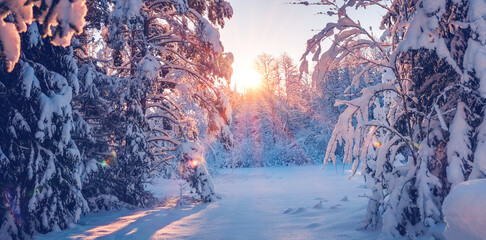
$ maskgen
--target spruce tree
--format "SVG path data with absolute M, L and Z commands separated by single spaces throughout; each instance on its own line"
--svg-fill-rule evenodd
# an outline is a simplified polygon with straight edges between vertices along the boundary
M 314 60 L 318 60 L 314 74 L 325 73 L 337 66 L 349 64 L 346 60 L 352 58 L 351 64 L 361 66 L 363 70 L 355 77 L 353 84 L 359 84 L 358 79 L 375 67 L 383 71 L 382 83 L 365 88 L 353 100 L 338 100 L 335 104 L 348 106 L 339 118 L 328 146 L 324 163 L 336 162 L 336 150 L 344 142 L 344 163 L 353 163 L 353 174 L 361 163 L 368 184 L 372 190 L 367 213 L 362 223 L 361 228 L 374 228 L 381 225 L 385 237 L 406 236 L 412 238 L 425 234 L 429 228 L 443 221 L 442 203 L 452 187 L 465 180 L 483 176 L 479 166 L 483 158 L 473 152 L 480 152 L 482 139 L 480 134 L 484 103 L 484 78 L 480 52 L 484 51 L 484 11 L 477 11 L 485 4 L 480 1 L 393 1 L 388 5 L 381 1 L 352 1 L 340 3 L 332 1 L 323 1 L 317 5 L 328 6 L 328 14 L 337 17 L 337 21 L 330 23 L 310 40 L 305 55 L 314 53 Z M 359 22 L 350 17 L 351 8 L 371 7 L 382 8 L 386 12 L 381 23 L 384 32 L 382 38 L 377 38 Z M 327 51 L 321 52 L 321 41 L 330 38 L 333 43 Z M 370 52 L 376 52 L 379 56 L 370 58 Z M 304 57 L 302 70 L 308 65 Z

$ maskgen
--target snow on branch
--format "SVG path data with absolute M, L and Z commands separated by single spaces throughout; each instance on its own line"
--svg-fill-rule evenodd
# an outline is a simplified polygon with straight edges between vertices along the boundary
M 35 1 L 29 0 L 2 0 L 0 3 L 1 8 L 0 13 L 0 46 L 1 44 L 0 59 L 4 60 L 8 72 L 12 71 L 20 56 L 20 33 L 27 31 L 27 25 L 37 20 L 42 26 L 43 37 L 49 36 L 53 37 L 51 41 L 54 45 L 66 46 L 70 45 L 72 36 L 76 33 L 78 34 L 82 32 L 85 21 L 84 17 L 87 13 L 86 0 Z M 11 17 L 13 22 L 6 19 Z M 36 8 L 36 15 L 32 14 Z

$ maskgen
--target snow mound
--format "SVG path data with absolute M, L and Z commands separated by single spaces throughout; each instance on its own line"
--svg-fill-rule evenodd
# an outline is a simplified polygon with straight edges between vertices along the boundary
M 337 209 L 342 206 L 341 204 L 338 204 L 331 206 L 330 209 Z
M 467 181 L 457 185 L 444 200 L 443 207 L 443 211 L 447 224 L 444 234 L 447 239 L 483 239 L 486 234 L 486 208 L 484 204 L 486 201 L 486 192 L 483 190 L 486 189 L 486 179 Z
M 316 209 L 322 209 L 323 208 L 322 199 L 320 202 L 316 204 L 313 208 Z
M 298 208 L 296 211 L 295 211 L 290 214 L 299 214 L 305 212 L 305 208 L 303 207 Z
M 288 208 L 282 213 L 287 214 L 293 211 L 293 209 L 292 208 Z
M 317 223 L 311 223 L 313 224 L 309 224 L 306 228 L 309 228 L 310 229 L 319 227 L 323 224 Z

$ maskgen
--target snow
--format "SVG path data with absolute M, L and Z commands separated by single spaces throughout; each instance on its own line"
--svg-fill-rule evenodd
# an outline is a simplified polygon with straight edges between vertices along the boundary
M 29 41 L 30 47 L 37 46 L 40 44 L 42 44 L 42 40 L 41 39 L 40 34 L 37 23 L 35 22 L 28 27 L 28 31 Z
M 462 163 L 466 160 L 462 158 L 466 158 L 472 154 L 470 150 L 471 143 L 468 137 L 471 131 L 471 127 L 467 123 L 465 110 L 466 106 L 462 101 L 458 103 L 457 111 L 450 128 L 450 137 L 449 141 L 447 145 L 447 155 L 449 164 L 446 169 L 448 179 L 451 184 L 451 188 L 453 188 L 458 184 L 464 181 L 464 173 L 466 170 L 464 164 Z
M 476 150 L 474 154 L 474 164 L 469 177 L 469 180 L 477 179 L 486 177 L 486 121 L 483 121 L 479 127 L 479 132 L 477 138 L 477 144 Z M 486 114 L 486 111 L 485 113 L 482 115 Z
M 22 85 L 23 95 L 28 99 L 30 98 L 32 87 L 39 88 L 40 88 L 39 80 L 35 77 L 34 70 L 31 66 L 26 63 L 23 63 L 23 68 Z
M 20 38 L 19 34 L 28 30 L 27 24 L 32 24 L 33 20 L 38 20 L 43 26 L 44 36 L 53 36 L 52 43 L 56 45 L 66 46 L 70 45 L 72 36 L 76 33 L 82 33 L 85 21 L 85 16 L 87 12 L 86 0 L 78 0 L 42 1 L 42 7 L 41 2 L 37 1 L 33 3 L 30 1 L 8 0 L 0 0 L 0 4 L 2 7 L 2 11 L 0 15 L 0 39 L 1 49 L 0 54 L 5 56 L 7 71 L 12 71 L 20 56 Z M 5 22 L 5 18 L 9 15 L 13 17 L 16 23 Z M 35 29 L 31 29 L 31 34 L 30 39 L 35 38 L 34 34 L 39 32 Z M 34 17 L 33 10 L 34 4 L 40 9 Z M 36 41 L 30 43 L 36 45 Z M 53 34 L 52 29 L 56 29 Z
M 438 106 L 439 105 L 434 105 L 434 108 L 437 114 L 441 127 L 444 131 L 448 131 L 449 130 L 445 121 L 442 113 Z
M 438 12 L 440 13 L 444 11 L 446 6 L 446 4 L 445 0 L 424 0 L 423 2 L 423 6 L 426 12 L 429 13 L 433 13 Z
M 465 54 L 464 61 L 465 69 L 469 71 L 476 71 L 476 76 L 480 81 L 479 91 L 482 98 L 486 97 L 486 47 L 480 43 L 469 38 L 468 43 L 468 47 Z
M 39 99 L 40 103 L 40 115 L 38 123 L 38 127 L 39 131 L 34 135 L 42 142 L 44 141 L 45 133 L 46 131 L 49 138 L 54 134 L 55 128 L 55 124 L 52 123 L 55 115 L 60 116 L 69 116 L 71 112 L 71 107 L 70 103 L 72 96 L 72 88 L 68 86 L 64 86 L 61 91 L 66 95 L 58 94 L 53 94 L 49 97 L 42 93 Z M 70 134 L 69 132 L 65 132 L 62 134 Z M 64 140 L 69 136 L 63 136 Z
M 51 239 L 99 239 L 375 239 L 379 238 L 380 231 L 361 231 L 355 230 L 365 212 L 368 199 L 359 196 L 371 190 L 365 188 L 361 175 L 348 180 L 350 168 L 341 166 L 335 169 L 331 167 L 321 171 L 319 166 L 253 168 L 237 169 L 221 169 L 219 175 L 213 177 L 217 191 L 222 196 L 221 200 L 205 204 L 199 203 L 188 196 L 188 187 L 183 187 L 185 196 L 183 205 L 178 207 L 179 184 L 184 185 L 182 180 L 160 180 L 151 187 L 157 198 L 166 199 L 160 206 L 150 209 L 120 210 L 88 214 L 80 219 L 80 223 L 69 230 L 34 236 L 36 240 Z
M 470 22 L 470 26 L 473 31 L 473 33 L 475 33 L 477 38 L 483 45 L 486 44 L 486 1 L 482 0 L 471 0 L 469 4 L 468 17 Z
M 160 67 L 160 63 L 155 59 L 155 57 L 149 54 L 147 54 L 141 61 L 138 67 L 140 71 L 142 71 L 144 75 L 150 79 L 156 79 L 158 76 L 158 71 Z
M 78 34 L 82 32 L 85 21 L 84 17 L 87 12 L 86 0 L 79 0 L 75 1 L 69 0 L 60 0 L 58 4 L 54 8 L 49 17 L 46 29 L 47 29 L 47 35 L 52 35 L 50 26 L 56 26 L 62 29 L 61 34 L 54 35 L 54 39 L 52 41 L 53 44 L 63 46 L 68 46 L 71 44 L 71 40 L 72 36 L 76 33 Z
M 140 0 L 121 0 L 125 2 L 126 13 L 127 19 L 131 20 L 136 18 L 139 14 L 140 9 L 142 6 L 142 1 Z
M 2 45 L 2 51 L 1 53 L 5 55 L 6 65 L 8 72 L 12 71 L 14 67 L 20 56 L 20 37 L 14 24 L 10 23 L 6 23 L 0 18 L 0 41 Z
M 137 19 L 140 15 L 140 10 L 142 6 L 142 1 L 140 0 L 117 0 L 115 3 L 115 8 L 113 12 L 111 13 L 111 17 L 117 19 L 127 19 L 126 23 L 129 28 L 135 27 L 133 25 L 133 24 L 136 18 Z
M 190 9 L 191 13 L 195 15 L 198 18 L 200 26 L 199 25 L 198 31 L 200 31 L 201 38 L 204 43 L 211 48 L 211 50 L 218 54 L 218 55 L 223 53 L 224 49 L 220 40 L 220 35 L 218 29 L 217 29 L 206 19 L 194 10 Z
M 31 132 L 31 131 L 30 127 L 25 119 L 19 112 L 15 111 L 14 116 L 12 120 L 13 125 L 17 128 L 16 129 L 22 130 L 27 132 Z
M 0 5 L 2 5 L 2 14 L 0 14 L 0 42 L 2 49 L 0 50 L 0 54 L 5 55 L 7 71 L 12 71 L 15 65 L 19 58 L 20 54 L 20 40 L 19 31 L 23 32 L 27 30 L 27 24 L 31 24 L 33 15 L 32 6 L 25 6 L 25 1 L 13 0 L 0 0 Z M 16 21 L 16 24 L 7 22 L 5 22 L 5 18 L 12 12 Z
M 448 239 L 468 239 L 472 240 L 477 239 L 483 239 L 486 234 L 486 208 L 484 204 L 486 200 L 486 192 L 483 190 L 486 189 L 486 180 L 482 179 L 478 180 L 467 181 L 457 185 L 449 194 L 445 199 L 443 205 L 443 211 L 447 224 L 444 234 Z
M 213 51 L 217 54 L 222 54 L 224 50 L 222 45 L 219 39 L 220 39 L 220 35 L 218 30 L 214 27 L 206 20 L 203 25 L 202 31 L 204 32 L 204 36 L 203 40 L 210 46 L 211 46 Z
M 197 143 L 193 142 L 184 142 L 179 145 L 177 149 L 178 150 L 179 168 L 179 174 L 182 178 L 186 180 L 194 190 L 201 198 L 205 202 L 209 202 L 215 200 L 214 183 L 210 175 L 209 175 L 204 157 L 204 148 Z

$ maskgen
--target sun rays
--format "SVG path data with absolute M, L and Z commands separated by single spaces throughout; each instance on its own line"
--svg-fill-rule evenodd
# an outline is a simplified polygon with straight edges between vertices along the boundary
M 261 87 L 261 75 L 256 72 L 253 68 L 243 68 L 241 69 L 237 69 L 232 77 L 232 81 L 235 87 L 235 90 L 241 93 L 247 92 L 258 88 Z
M 173 197 L 168 199 L 159 207 L 153 208 L 153 209 L 137 211 L 132 214 L 125 216 L 119 218 L 109 224 L 101 225 L 83 232 L 83 233 L 71 236 L 70 239 L 75 239 L 92 240 L 104 237 L 114 236 L 126 230 L 128 232 L 123 235 L 128 236 L 137 233 L 140 222 L 149 221 L 153 221 L 160 216 L 166 216 L 168 211 L 178 208 L 183 211 L 184 211 L 189 215 L 194 213 L 192 212 L 197 212 L 201 207 L 202 202 L 191 198 L 184 201 L 185 202 L 184 207 L 180 208 L 178 204 L 180 200 L 179 197 Z M 160 225 L 160 230 L 156 232 L 159 233 L 169 225 L 170 221 L 168 221 L 166 225 L 164 222 L 154 223 L 154 226 Z M 154 237 L 158 235 L 153 232 Z M 129 228 L 133 228 L 129 232 Z
M 238 155 L 236 162 L 232 162 L 234 167 L 243 166 L 264 167 L 270 165 L 299 165 L 311 163 L 312 159 L 296 138 L 289 128 L 289 123 L 278 109 L 275 96 L 269 93 L 262 88 L 246 92 L 241 100 L 238 104 L 238 118 L 235 122 L 234 131 L 235 138 L 240 146 L 236 146 L 237 150 L 235 150 L 233 155 Z M 291 156 L 286 155 L 291 152 Z

